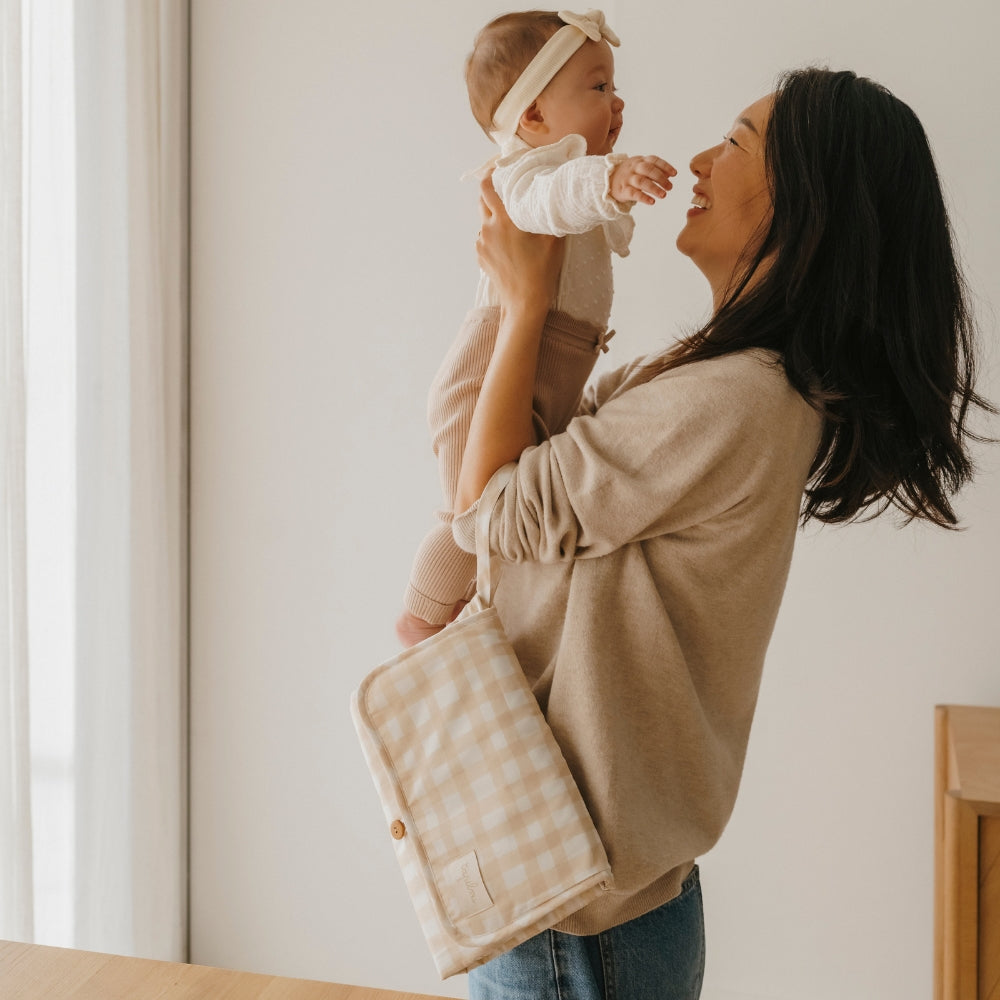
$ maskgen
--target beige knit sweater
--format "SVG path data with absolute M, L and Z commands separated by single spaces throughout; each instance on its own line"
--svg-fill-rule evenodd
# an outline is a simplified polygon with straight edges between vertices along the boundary
M 762 668 L 790 564 L 804 486 L 819 442 L 821 419 L 789 384 L 775 356 L 755 350 L 685 366 L 643 383 L 638 362 L 600 378 L 565 431 L 524 452 L 491 520 L 491 546 L 505 561 L 496 604 L 523 667 L 573 772 L 610 856 L 616 888 L 558 926 L 576 935 L 595 933 L 634 918 L 673 898 L 694 861 L 714 845 L 731 815 L 742 770 Z M 454 520 L 454 536 L 464 550 L 472 552 L 475 506 Z

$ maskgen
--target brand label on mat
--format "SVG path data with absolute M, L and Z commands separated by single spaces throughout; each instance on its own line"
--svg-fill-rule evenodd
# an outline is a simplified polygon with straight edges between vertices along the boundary
M 469 917 L 484 911 L 494 905 L 484 883 L 475 850 L 467 854 L 448 865 L 445 871 L 449 908 L 456 918 Z

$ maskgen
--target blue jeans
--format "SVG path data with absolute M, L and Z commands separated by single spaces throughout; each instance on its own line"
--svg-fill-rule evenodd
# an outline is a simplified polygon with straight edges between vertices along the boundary
M 697 1000 L 701 991 L 705 957 L 704 925 L 699 872 L 696 866 L 683 884 L 680 895 L 664 905 L 640 917 L 596 935 L 578 936 L 547 930 L 469 973 L 470 1000 Z

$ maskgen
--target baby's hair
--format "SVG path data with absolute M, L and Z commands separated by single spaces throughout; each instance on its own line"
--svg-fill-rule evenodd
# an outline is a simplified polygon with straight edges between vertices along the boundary
M 494 129 L 493 116 L 502 100 L 534 57 L 550 37 L 565 24 L 555 11 L 532 10 L 501 15 L 481 29 L 475 39 L 473 49 L 465 61 L 465 76 L 471 109 L 476 120 L 488 136 Z

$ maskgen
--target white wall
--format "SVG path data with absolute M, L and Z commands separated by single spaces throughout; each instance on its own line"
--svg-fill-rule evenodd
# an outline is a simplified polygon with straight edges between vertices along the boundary
M 193 5 L 193 175 L 192 959 L 255 970 L 463 996 L 464 978 L 439 985 L 404 890 L 348 715 L 349 694 L 366 670 L 395 650 L 392 627 L 412 553 L 438 495 L 423 417 L 426 387 L 473 294 L 476 191 L 456 178 L 490 153 L 466 109 L 460 66 L 477 27 L 504 8 L 479 0 L 363 5 L 311 0 L 198 0 Z M 959 504 L 969 527 L 963 534 L 881 523 L 803 533 L 769 660 L 741 798 L 721 845 L 703 861 L 709 940 L 706 1000 L 909 1000 L 930 996 L 932 905 L 932 708 L 938 702 L 1000 704 L 997 628 L 1000 497 L 997 451 L 982 451 L 983 476 Z M 740 109 L 768 90 L 777 70 L 816 61 L 873 75 L 914 106 L 932 137 L 990 342 L 986 390 L 998 399 L 996 305 L 1000 303 L 1000 73 L 995 53 L 1000 17 L 994 0 L 919 0 L 665 4 L 644 0 L 605 7 L 620 36 L 618 83 L 627 102 L 623 150 L 662 153 L 684 172 L 669 203 L 642 210 L 632 256 L 618 267 L 613 362 L 654 347 L 705 314 L 708 286 L 672 246 L 689 198 L 685 167 L 692 153 L 716 141 Z

